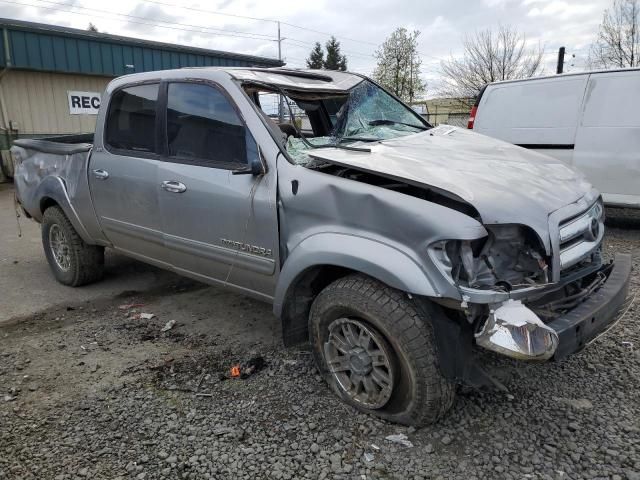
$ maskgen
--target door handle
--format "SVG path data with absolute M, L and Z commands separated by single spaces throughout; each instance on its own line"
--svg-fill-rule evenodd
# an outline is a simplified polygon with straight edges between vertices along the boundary
M 180 182 L 176 181 L 164 181 L 161 183 L 161 187 L 165 190 L 172 193 L 182 193 L 186 191 L 187 189 L 186 185 Z
M 106 171 L 102 169 L 94 169 L 93 171 L 94 177 L 100 180 L 105 180 L 109 177 L 109 173 Z

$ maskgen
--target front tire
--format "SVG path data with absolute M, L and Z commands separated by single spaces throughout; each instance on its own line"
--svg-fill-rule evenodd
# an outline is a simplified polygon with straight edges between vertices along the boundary
M 433 423 L 443 416 L 452 406 L 455 394 L 454 385 L 442 376 L 438 368 L 433 330 L 428 316 L 442 314 L 439 310 L 428 305 L 424 309 L 401 292 L 363 275 L 356 274 L 339 279 L 324 289 L 317 297 L 312 305 L 309 320 L 310 338 L 316 363 L 322 376 L 341 399 L 362 411 L 393 422 L 417 426 Z
M 41 229 L 43 246 L 48 263 L 56 279 L 62 284 L 75 287 L 87 284 L 102 279 L 104 268 L 104 247 L 89 245 L 82 240 L 60 207 L 53 206 L 46 209 L 43 216 Z

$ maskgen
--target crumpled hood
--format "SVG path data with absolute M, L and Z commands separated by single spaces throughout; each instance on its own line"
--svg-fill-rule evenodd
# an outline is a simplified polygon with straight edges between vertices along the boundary
M 328 148 L 309 151 L 310 156 L 340 165 L 348 166 L 402 180 L 416 185 L 433 187 L 453 193 L 476 208 L 485 224 L 504 223 L 524 224 L 534 228 L 543 239 L 548 236 L 548 216 L 556 210 L 575 202 L 592 191 L 592 187 L 583 176 L 557 160 L 517 146 L 463 129 L 449 126 L 441 126 L 425 132 L 383 141 L 379 143 L 360 143 L 356 145 L 372 149 L 371 153 Z

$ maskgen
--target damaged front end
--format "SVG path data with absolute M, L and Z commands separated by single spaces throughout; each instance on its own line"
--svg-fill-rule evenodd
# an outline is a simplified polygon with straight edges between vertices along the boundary
M 461 311 L 473 330 L 475 343 L 484 348 L 519 360 L 546 360 L 556 357 L 561 341 L 560 331 L 567 335 L 567 325 L 571 324 L 576 335 L 581 335 L 582 322 L 598 323 L 595 315 L 588 319 L 574 317 L 579 306 L 593 301 L 609 282 L 613 264 L 602 265 L 601 244 L 603 236 L 604 210 L 599 199 L 591 207 L 559 224 L 559 247 L 549 256 L 537 235 L 524 225 L 485 225 L 488 234 L 485 238 L 469 241 L 445 241 L 430 245 L 429 256 L 447 278 L 458 287 L 463 300 L 456 308 Z M 608 317 L 599 320 L 602 326 L 608 325 L 624 299 L 628 277 L 617 275 L 623 280 L 615 286 L 617 307 L 610 311 Z M 574 343 L 572 351 L 580 348 L 596 334 L 595 329 L 593 334 Z M 621 259 L 623 270 L 627 262 Z M 563 345 L 562 352 L 568 348 Z
M 548 360 L 553 356 L 557 348 L 559 341 L 557 333 L 542 322 L 540 318 L 520 301 L 508 300 L 496 308 L 491 310 L 489 316 L 482 326 L 481 330 L 475 334 L 476 343 L 482 347 L 513 358 L 527 360 Z
M 545 254 L 544 248 L 534 232 L 522 225 L 494 225 L 485 227 L 488 233 L 487 237 L 471 241 L 444 241 L 436 243 L 429 248 L 430 257 L 446 276 L 461 290 L 463 301 L 460 306 L 469 322 L 474 325 L 476 344 L 489 350 L 517 359 L 546 360 L 552 357 L 558 345 L 558 336 L 531 310 L 520 301 L 510 297 L 533 293 L 550 285 L 549 259 Z

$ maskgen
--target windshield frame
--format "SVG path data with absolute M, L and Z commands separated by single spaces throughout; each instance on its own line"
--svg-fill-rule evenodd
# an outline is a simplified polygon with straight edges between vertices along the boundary
M 254 111 L 272 139 L 276 147 L 280 151 L 289 164 L 300 166 L 287 150 L 286 145 L 278 140 L 262 114 L 260 106 L 255 103 L 245 88 L 252 86 L 267 88 L 275 93 L 282 89 L 286 93 L 287 89 L 280 88 L 277 84 L 273 84 L 261 81 L 234 79 L 234 82 Z M 352 90 L 367 81 L 379 88 L 402 105 L 403 108 L 411 113 L 421 124 L 425 126 L 425 131 L 415 133 L 422 133 L 435 127 L 392 92 L 387 89 L 371 78 L 359 73 L 351 72 L 345 72 L 358 77 L 362 80 L 347 90 L 342 91 L 342 93 L 349 95 Z M 300 89 L 299 92 L 310 93 L 316 92 L 321 93 L 338 93 L 334 90 L 329 91 L 321 89 Z M 332 145 L 326 145 L 330 149 Z
M 418 113 L 392 92 L 374 80 L 364 75 L 357 73 L 351 73 L 363 79 L 363 81 L 367 81 L 378 87 L 397 101 L 417 119 L 421 123 L 426 127 L 425 131 L 434 128 L 434 125 L 432 125 Z M 360 82 L 352 87 L 347 91 L 349 92 L 359 86 L 363 82 Z

